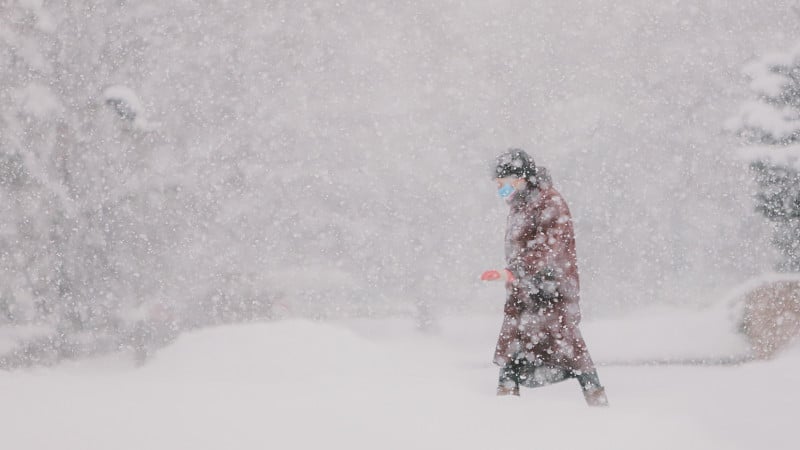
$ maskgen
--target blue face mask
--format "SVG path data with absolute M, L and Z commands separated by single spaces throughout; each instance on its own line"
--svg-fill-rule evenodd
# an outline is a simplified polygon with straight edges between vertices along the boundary
M 512 183 L 504 183 L 502 187 L 498 190 L 498 195 L 502 198 L 508 198 L 515 190 L 511 184 Z

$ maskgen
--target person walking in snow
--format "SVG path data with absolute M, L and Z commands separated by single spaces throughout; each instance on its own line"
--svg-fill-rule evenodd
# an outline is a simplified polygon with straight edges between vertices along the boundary
M 512 149 L 498 156 L 493 176 L 497 183 L 498 193 L 510 206 L 505 240 L 506 268 L 499 270 L 486 270 L 480 278 L 485 281 L 505 281 L 507 293 L 503 321 L 494 356 L 494 363 L 501 367 L 497 395 L 519 395 L 519 386 L 538 387 L 575 377 L 581 386 L 586 402 L 591 406 L 608 406 L 607 397 L 578 326 L 581 316 L 579 306 L 579 280 L 572 219 L 566 202 L 554 187 L 546 169 L 535 165 L 533 160 L 524 150 Z

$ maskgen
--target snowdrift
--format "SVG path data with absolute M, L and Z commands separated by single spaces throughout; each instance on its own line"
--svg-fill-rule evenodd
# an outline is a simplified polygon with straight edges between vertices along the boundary
M 220 449 L 307 448 L 459 449 L 514 448 L 524 442 L 547 449 L 707 449 L 794 448 L 792 429 L 795 406 L 800 397 L 794 387 L 800 356 L 795 348 L 785 352 L 775 361 L 735 366 L 681 366 L 601 367 L 600 373 L 613 407 L 599 410 L 585 407 L 577 384 L 570 381 L 542 389 L 524 391 L 521 398 L 495 398 L 496 368 L 489 364 L 499 317 L 450 318 L 440 323 L 441 334 L 425 335 L 415 331 L 412 323 L 401 320 L 361 321 L 333 324 L 294 321 L 213 328 L 186 334 L 139 369 L 120 356 L 41 369 L 0 373 L 0 423 L 4 423 L 4 448 L 20 449 L 78 448 L 85 449 Z M 632 341 L 618 334 L 623 321 L 586 323 L 586 335 L 597 359 L 644 356 L 644 338 Z M 691 327 L 669 332 L 686 338 L 659 349 L 678 352 L 682 342 L 694 351 L 698 340 L 690 339 Z M 649 335 L 667 343 L 666 331 L 650 328 Z M 660 316 L 650 323 L 674 324 L 676 317 Z

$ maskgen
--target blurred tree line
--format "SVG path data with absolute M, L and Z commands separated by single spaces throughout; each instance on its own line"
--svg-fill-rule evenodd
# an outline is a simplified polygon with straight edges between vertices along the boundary
M 336 5 L 311 7 L 284 1 L 231 3 L 226 1 L 134 2 L 77 0 L 70 2 L 3 2 L 0 10 L 0 242 L 0 324 L 44 326 L 43 335 L 10 359 L 15 360 L 57 358 L 141 344 L 150 335 L 207 325 L 270 318 L 278 312 L 308 317 L 400 313 L 430 315 L 427 299 L 408 290 L 408 277 L 432 296 L 441 288 L 425 275 L 457 249 L 446 250 L 447 236 L 435 227 L 422 234 L 408 231 L 445 210 L 431 199 L 412 200 L 415 168 L 425 160 L 444 176 L 438 154 L 422 155 L 422 148 L 394 154 L 375 146 L 375 105 L 388 100 L 360 85 L 374 74 L 353 71 L 353 65 L 373 43 L 351 52 L 349 30 L 329 19 Z M 397 106 L 397 128 L 407 129 L 413 111 Z M 381 27 L 354 11 L 344 18 L 373 29 Z M 414 201 L 414 211 L 404 211 L 401 205 Z M 422 250 L 441 254 L 420 259 Z M 325 112 L 334 105 L 340 109 L 334 115 Z M 446 55 L 430 54 L 431 62 Z
M 0 326 L 29 327 L 34 338 L 8 359 L 7 366 L 134 346 L 146 355 L 147 346 L 194 327 L 290 315 L 311 318 L 389 315 L 414 316 L 421 327 L 430 327 L 442 310 L 496 309 L 503 295 L 478 288 L 477 273 L 501 263 L 505 206 L 495 197 L 487 165 L 506 147 L 524 147 L 552 171 L 575 216 L 585 309 L 592 311 L 659 302 L 698 303 L 699 293 L 758 270 L 763 256 L 751 245 L 761 236 L 743 219 L 747 187 L 725 155 L 731 144 L 712 130 L 730 101 L 730 68 L 754 45 L 774 38 L 762 30 L 792 29 L 793 20 L 775 12 L 774 1 L 752 0 L 737 11 L 722 3 L 644 5 L 632 0 L 619 5 L 567 1 L 555 8 L 547 2 L 360 2 L 181 0 L 171 2 L 103 0 L 0 0 Z M 729 29 L 741 30 L 744 39 L 717 39 Z

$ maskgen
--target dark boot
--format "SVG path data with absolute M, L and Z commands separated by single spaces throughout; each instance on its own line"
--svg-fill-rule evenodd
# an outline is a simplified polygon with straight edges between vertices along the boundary
M 500 370 L 497 392 L 497 396 L 505 396 L 510 395 L 515 396 L 519 396 L 520 373 L 522 364 L 521 360 L 512 360 L 503 367 Z
M 519 386 L 514 386 L 510 387 L 502 385 L 497 386 L 497 396 L 519 396 Z
M 607 407 L 609 406 L 605 391 L 603 387 L 593 388 L 585 390 L 583 392 L 585 400 L 588 406 L 595 407 Z
M 581 373 L 576 375 L 583 392 L 586 402 L 588 406 L 601 406 L 608 407 L 608 402 L 604 388 L 600 383 L 596 370 L 593 370 Z

